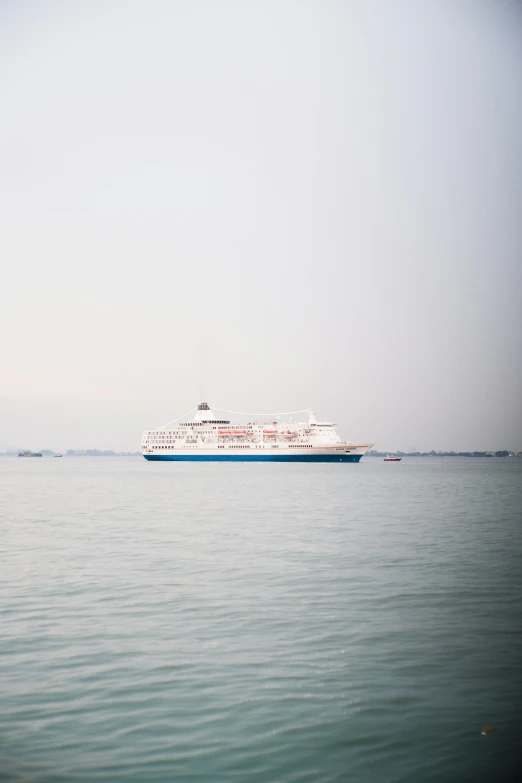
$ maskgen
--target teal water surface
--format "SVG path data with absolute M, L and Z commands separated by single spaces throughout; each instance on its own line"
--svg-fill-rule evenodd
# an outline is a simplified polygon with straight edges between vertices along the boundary
M 395 464 L 368 457 L 359 464 L 222 464 L 148 463 L 139 458 L 0 459 L 0 781 L 95 783 L 190 781 L 194 783 L 372 781 L 497 781 L 522 779 L 518 765 L 522 711 L 521 507 L 522 459 L 407 459 Z M 494 731 L 480 734 L 485 723 Z

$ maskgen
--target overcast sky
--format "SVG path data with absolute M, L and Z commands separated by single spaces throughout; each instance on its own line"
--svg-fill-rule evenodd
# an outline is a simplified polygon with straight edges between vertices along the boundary
M 62 2 L 2 0 L 0 10 L 0 447 L 138 449 L 142 430 L 166 422 L 204 400 L 223 409 L 274 411 L 313 407 L 319 415 L 335 420 L 346 439 L 373 439 L 380 448 L 522 449 L 522 4 L 505 0 L 355 0 L 119 1 Z

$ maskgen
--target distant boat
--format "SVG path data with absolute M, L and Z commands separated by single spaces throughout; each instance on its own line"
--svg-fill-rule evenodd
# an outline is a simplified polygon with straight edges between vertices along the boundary
M 396 462 L 401 461 L 402 458 L 400 457 L 387 455 L 384 459 L 385 462 Z
M 55 454 L 54 457 L 56 458 L 60 458 L 64 455 L 60 454 Z

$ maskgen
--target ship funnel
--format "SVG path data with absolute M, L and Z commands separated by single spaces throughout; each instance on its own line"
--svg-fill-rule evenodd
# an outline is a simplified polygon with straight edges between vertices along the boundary
M 317 422 L 317 420 L 315 412 L 311 410 L 308 411 L 309 417 L 309 424 L 316 424 Z
M 198 409 L 195 418 L 194 416 L 194 421 L 197 422 L 211 421 L 215 420 L 215 417 L 207 402 L 203 402 L 198 405 Z

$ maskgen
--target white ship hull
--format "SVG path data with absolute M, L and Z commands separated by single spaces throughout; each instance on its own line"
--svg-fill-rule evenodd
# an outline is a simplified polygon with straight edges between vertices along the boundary
M 270 449 L 250 447 L 246 449 L 239 449 L 232 447 L 205 449 L 179 449 L 168 451 L 143 452 L 143 456 L 150 461 L 251 461 L 306 462 L 358 462 L 372 444 L 352 446 L 348 448 L 341 447 L 325 448 L 312 448 L 306 451 L 298 449 L 286 448 Z

